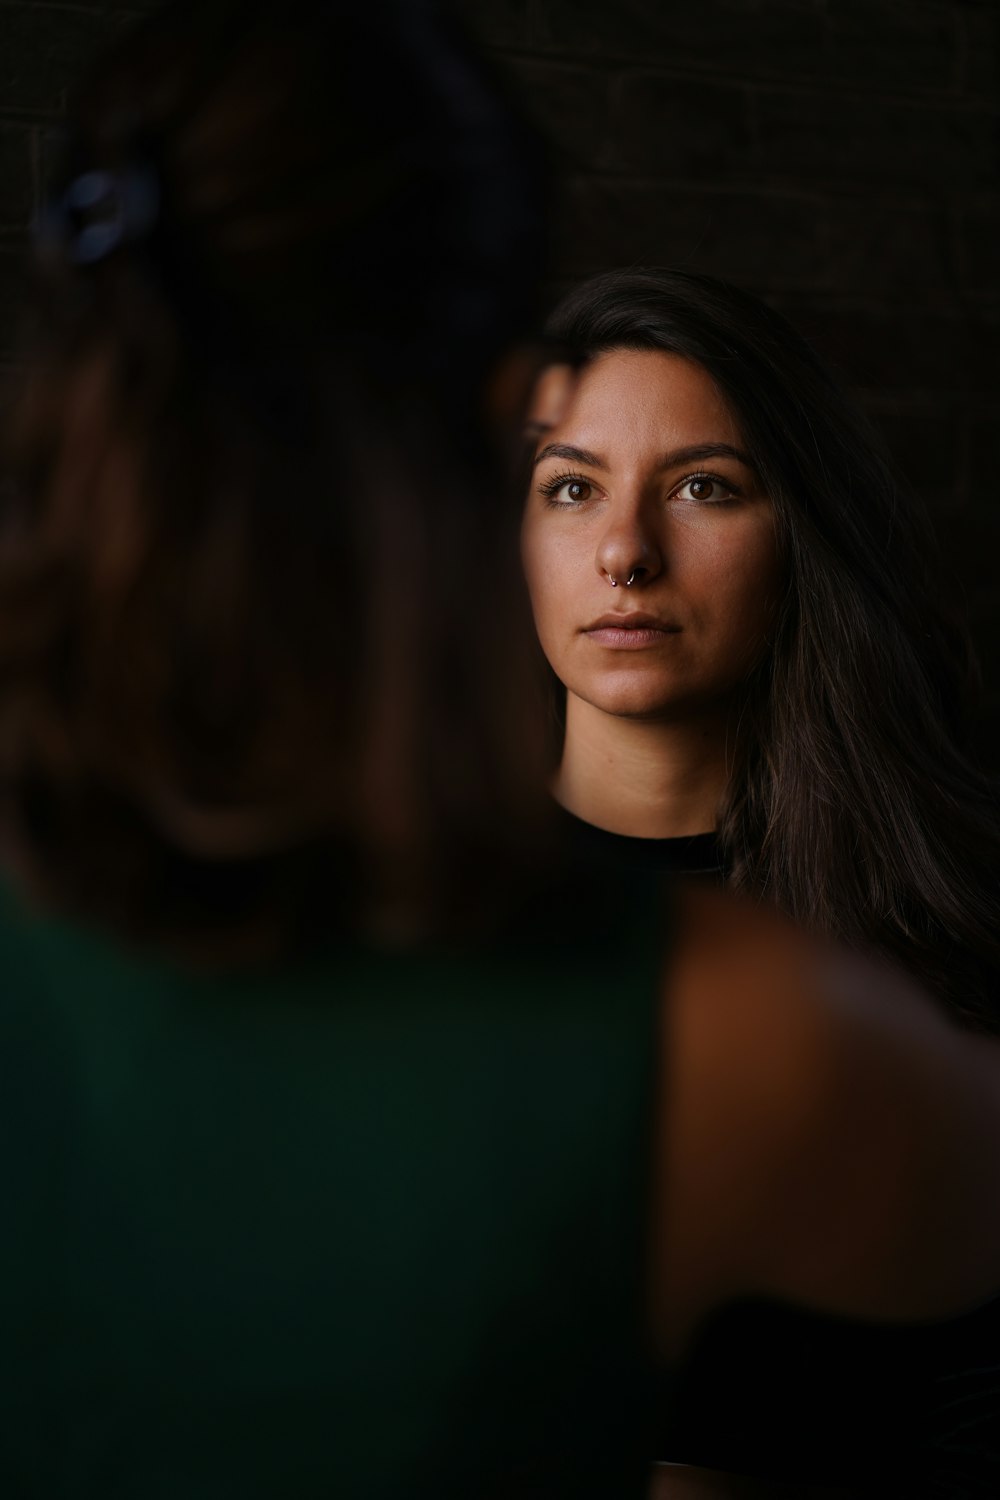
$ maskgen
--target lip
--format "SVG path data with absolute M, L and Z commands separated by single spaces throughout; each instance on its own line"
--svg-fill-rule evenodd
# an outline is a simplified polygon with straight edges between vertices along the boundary
M 639 612 L 605 614 L 583 629 L 582 633 L 598 644 L 615 649 L 638 649 L 661 644 L 666 636 L 680 634 L 681 627 L 650 614 Z

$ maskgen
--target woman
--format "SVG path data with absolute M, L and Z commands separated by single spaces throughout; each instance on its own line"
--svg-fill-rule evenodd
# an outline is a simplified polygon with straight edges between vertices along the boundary
M 528 320 L 535 275 L 534 175 L 521 138 L 448 28 L 413 6 L 190 0 L 152 20 L 99 69 L 78 103 L 63 186 L 46 225 L 41 337 L 11 441 L 17 477 L 0 525 L 0 1000 L 3 1221 L 0 1475 L 5 1496 L 374 1497 L 639 1496 L 645 1488 L 655 1381 L 709 1310 L 739 1292 L 770 1292 L 845 1312 L 906 1319 L 954 1310 L 993 1291 L 1000 1252 L 1000 1117 L 995 1049 L 957 1035 L 913 996 L 866 998 L 895 984 L 717 896 L 585 893 L 538 834 L 545 789 L 529 726 L 512 716 L 523 662 L 515 530 L 490 438 L 517 403 L 509 334 Z M 860 1133 L 844 1150 L 845 1102 Z
M 533 412 L 538 436 L 521 539 L 539 638 L 559 685 L 561 754 L 553 784 L 571 839 L 596 878 L 681 869 L 727 877 L 735 889 L 769 898 L 816 929 L 902 961 L 967 1023 L 996 1030 L 1000 919 L 995 883 L 1000 851 L 992 793 L 964 752 L 962 640 L 939 613 L 930 542 L 916 507 L 904 503 L 869 433 L 817 359 L 785 323 L 753 298 L 706 277 L 650 270 L 599 275 L 570 294 L 550 319 L 550 333 L 584 364 L 572 400 L 553 407 L 542 386 Z M 904 1333 L 813 1317 L 765 1299 L 729 1310 L 709 1327 L 676 1385 L 656 1451 L 667 1457 L 801 1484 L 811 1477 L 857 1485 L 868 1453 L 909 1446 L 916 1385 L 931 1378 L 955 1402 L 931 1443 L 951 1452 L 940 1494 L 989 1493 L 999 1474 L 970 1479 L 964 1469 L 993 1403 L 1000 1311 L 995 1303 L 969 1318 Z
M 902 963 L 970 1025 L 998 1029 L 1000 827 L 995 796 L 970 754 L 963 702 L 970 661 L 964 638 L 942 613 L 939 560 L 925 519 L 901 492 L 868 428 L 820 361 L 785 322 L 756 299 L 711 278 L 668 270 L 598 275 L 569 294 L 550 319 L 550 333 L 585 363 L 575 400 L 556 419 L 539 407 L 534 473 L 524 525 L 524 553 L 540 641 L 565 695 L 564 735 L 554 791 L 564 809 L 602 834 L 575 832 L 605 862 L 719 870 L 733 890 L 766 898 L 813 929 Z

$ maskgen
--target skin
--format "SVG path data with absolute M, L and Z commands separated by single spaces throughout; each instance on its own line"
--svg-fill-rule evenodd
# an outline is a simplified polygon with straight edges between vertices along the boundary
M 533 415 L 538 436 L 534 473 L 523 522 L 522 550 L 538 635 L 548 660 L 567 691 L 565 749 L 554 787 L 556 798 L 574 814 L 614 832 L 658 838 L 711 830 L 728 777 L 727 750 L 737 689 L 764 651 L 782 592 L 783 574 L 772 505 L 743 452 L 743 440 L 733 413 L 705 370 L 684 358 L 659 352 L 613 350 L 593 358 L 570 389 L 540 388 Z M 659 628 L 623 632 L 591 628 L 608 615 L 627 617 L 639 612 L 652 618 Z
M 774 913 L 736 902 L 712 890 L 678 892 L 676 948 L 662 994 L 659 1143 L 651 1264 L 651 1326 L 655 1344 L 669 1363 L 686 1350 L 705 1316 L 738 1296 L 766 1296 L 857 1319 L 912 1322 L 953 1316 L 996 1296 L 1000 1255 L 1000 1045 L 956 1030 L 906 977 L 812 940 Z M 682 1497 L 802 1497 L 803 1491 L 672 1465 L 655 1469 L 648 1500 Z

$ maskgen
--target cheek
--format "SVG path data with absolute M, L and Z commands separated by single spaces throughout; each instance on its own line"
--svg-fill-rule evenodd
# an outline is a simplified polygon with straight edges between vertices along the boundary
M 544 540 L 537 525 L 529 515 L 522 521 L 521 536 L 521 558 L 523 571 L 527 582 L 533 606 L 537 610 L 539 601 L 535 598 L 539 580 L 545 574 L 544 551 Z
M 782 593 L 784 571 L 772 525 L 767 523 L 709 540 L 696 558 L 692 557 L 692 582 L 703 618 L 710 621 L 736 643 L 744 642 L 751 651 L 771 626 Z
M 571 603 L 575 590 L 575 580 L 580 566 L 573 540 L 529 517 L 522 528 L 522 562 L 537 626 L 540 632 L 544 632 L 547 626 L 554 626 L 572 615 Z
M 768 632 L 774 620 L 783 588 L 783 569 L 774 535 L 769 529 L 765 534 L 752 536 L 730 561 L 729 587 L 725 592 L 725 610 L 730 628 L 745 639 L 748 649 L 753 650 Z

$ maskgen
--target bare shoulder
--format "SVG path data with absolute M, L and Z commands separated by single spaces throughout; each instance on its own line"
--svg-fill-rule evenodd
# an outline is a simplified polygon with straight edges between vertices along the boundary
M 1000 1049 L 955 1030 L 909 982 L 891 971 L 808 938 L 777 915 L 705 890 L 689 890 L 679 897 L 678 944 L 664 987 L 659 1189 L 654 1279 L 654 1321 L 668 1353 L 675 1352 L 707 1310 L 732 1296 L 755 1293 L 789 1298 L 855 1316 L 918 1318 L 954 1312 L 1000 1287 L 1000 1083 Z

